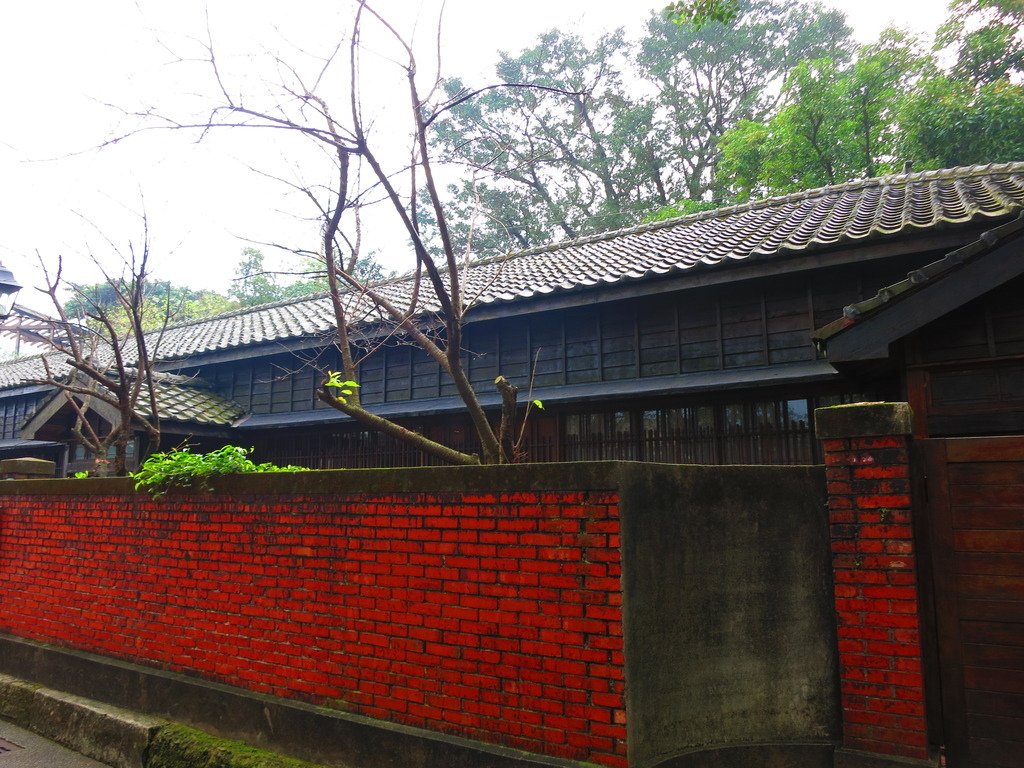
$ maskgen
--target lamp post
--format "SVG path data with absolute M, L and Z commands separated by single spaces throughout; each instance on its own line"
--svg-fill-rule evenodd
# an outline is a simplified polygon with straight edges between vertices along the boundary
M 12 312 L 16 296 L 22 287 L 15 279 L 13 273 L 0 263 L 0 320 L 6 319 Z

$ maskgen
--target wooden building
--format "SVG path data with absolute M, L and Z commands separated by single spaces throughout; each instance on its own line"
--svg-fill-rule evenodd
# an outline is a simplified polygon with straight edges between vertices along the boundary
M 1024 162 L 867 179 L 659 222 L 476 262 L 467 271 L 467 295 L 476 297 L 465 331 L 465 359 L 484 404 L 498 406 L 492 382 L 499 373 L 545 402 L 529 421 L 528 461 L 615 459 L 696 463 L 807 463 L 821 460 L 809 414 L 820 405 L 866 399 L 910 399 L 918 408 L 920 434 L 944 435 L 1020 431 L 1024 421 L 1024 307 L 1021 301 L 1021 231 L 1014 222 L 1024 204 Z M 329 299 L 320 296 L 266 305 L 174 327 L 161 342 L 160 368 L 203 393 L 202 404 L 178 396 L 170 381 L 167 398 L 176 402 L 170 432 L 209 447 L 226 442 L 257 447 L 257 459 L 317 468 L 429 464 L 418 452 L 361 428 L 314 397 L 325 371 L 338 368 Z M 473 434 L 454 389 L 425 354 L 411 345 L 388 343 L 361 362 L 359 377 L 364 405 L 462 449 L 473 450 Z M 28 382 L 40 375 L 37 358 L 0 364 L 0 455 L 26 455 L 30 440 L 39 440 L 35 456 L 69 444 L 62 408 L 50 404 L 54 394 Z M 399 297 L 410 283 L 398 278 L 385 288 Z

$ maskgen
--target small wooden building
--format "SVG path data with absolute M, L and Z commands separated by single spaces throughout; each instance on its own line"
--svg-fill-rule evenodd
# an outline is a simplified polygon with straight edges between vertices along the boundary
M 465 330 L 465 363 L 485 405 L 497 408 L 493 379 L 500 373 L 546 405 L 530 418 L 527 450 L 529 461 L 612 459 L 697 463 L 809 463 L 821 459 L 809 415 L 820 405 L 867 399 L 909 399 L 919 406 L 922 435 L 1020 430 L 1024 329 L 1015 264 L 1021 261 L 1019 231 L 1011 224 L 1024 204 L 1024 162 L 889 176 L 827 187 L 477 261 L 467 271 L 467 296 L 476 296 Z M 160 369 L 192 381 L 238 412 L 215 423 L 179 408 L 174 428 L 207 446 L 228 442 L 257 447 L 257 459 L 319 468 L 429 464 L 419 452 L 364 429 L 316 400 L 315 391 L 327 371 L 338 368 L 329 300 L 321 295 L 242 310 L 169 329 L 161 344 Z M 358 376 L 364 405 L 464 450 L 474 450 L 474 436 L 453 387 L 424 352 L 393 340 L 362 359 Z M 33 416 L 51 394 L 29 384 L 39 363 L 26 359 L 0 365 L 0 457 L 27 437 L 69 445 L 57 410 L 47 416 Z M 401 277 L 386 287 L 398 297 L 409 288 Z

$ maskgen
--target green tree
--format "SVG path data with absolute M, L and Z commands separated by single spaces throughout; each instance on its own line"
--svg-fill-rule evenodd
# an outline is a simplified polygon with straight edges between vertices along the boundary
M 719 178 L 739 200 L 755 195 L 778 194 L 874 175 L 890 170 L 897 161 L 895 149 L 899 134 L 898 120 L 911 88 L 928 63 L 916 40 L 896 30 L 886 30 L 875 44 L 862 47 L 854 61 L 844 66 L 829 57 L 799 63 L 788 75 L 783 91 L 782 109 L 764 122 L 743 121 L 722 136 Z
M 256 248 L 247 247 L 242 250 L 242 258 L 235 270 L 235 279 L 227 294 L 242 307 L 248 307 L 280 300 L 286 298 L 272 273 L 267 272 L 264 267 L 264 254 Z
M 899 116 L 900 130 L 899 153 L 920 168 L 937 168 L 961 165 L 1020 160 L 1024 155 L 1024 87 L 1021 83 L 1024 71 L 1024 0 L 956 0 L 951 7 L 950 16 L 939 29 L 935 46 L 945 58 L 951 54 L 956 58 L 945 72 L 936 63 L 929 74 L 907 98 Z
M 675 23 L 659 13 L 651 17 L 646 36 L 636 45 L 628 44 L 620 31 L 603 36 L 591 46 L 573 34 L 551 31 L 518 56 L 503 55 L 496 72 L 505 83 L 530 83 L 548 90 L 503 87 L 458 104 L 446 118 L 435 123 L 436 143 L 445 159 L 471 169 L 463 180 L 449 188 L 451 202 L 446 209 L 460 249 L 486 253 L 528 248 L 561 236 L 571 238 L 631 224 L 654 211 L 692 201 L 722 197 L 713 180 L 720 136 L 741 119 L 762 119 L 777 103 L 777 82 L 804 56 L 828 56 L 844 61 L 850 49 L 849 31 L 840 13 L 780 0 L 741 0 L 729 25 L 709 17 L 703 24 Z M 471 91 L 462 81 L 448 82 L 448 96 L 457 99 Z M 420 219 L 429 226 L 435 219 L 423 204 Z
M 976 86 L 941 74 L 925 80 L 907 101 L 900 116 L 901 138 L 899 148 L 900 156 L 913 160 L 914 167 L 920 169 L 946 168 L 961 165 L 1016 161 L 1024 156 L 1024 87 L 1005 78 Z
M 824 10 L 820 6 L 767 0 L 742 0 L 739 13 L 730 24 L 709 23 L 699 28 L 691 24 L 677 24 L 656 15 L 649 21 L 647 34 L 640 44 L 636 59 L 641 76 L 656 88 L 651 100 L 654 117 L 655 152 L 672 172 L 666 181 L 675 198 L 703 199 L 708 196 L 720 201 L 729 194 L 715 183 L 721 136 L 743 120 L 762 121 L 772 114 L 779 102 L 777 84 L 800 61 L 827 57 L 839 63 L 848 60 L 852 46 L 849 29 L 841 12 Z
M 495 71 L 502 82 L 541 87 L 493 89 L 474 99 L 462 102 L 435 124 L 435 142 L 443 157 L 468 169 L 465 179 L 449 188 L 454 198 L 448 209 L 457 222 L 453 230 L 459 241 L 458 250 L 503 251 L 512 246 L 522 248 L 548 241 L 555 233 L 568 238 L 616 227 L 634 219 L 635 212 L 666 201 L 650 140 L 650 114 L 628 98 L 621 72 L 627 49 L 621 30 L 601 37 L 591 48 L 579 36 L 553 30 L 542 35 L 537 45 L 514 57 L 503 53 Z M 446 82 L 449 98 L 457 99 L 471 90 L 460 79 Z
M 669 220 L 687 215 L 715 209 L 721 206 L 716 202 L 685 199 L 677 203 L 666 205 L 645 215 L 642 221 L 646 223 Z
M 211 290 L 198 290 L 183 286 L 176 286 L 167 281 L 146 280 L 140 295 L 142 301 L 141 312 L 143 330 L 150 331 L 168 324 L 175 324 L 208 317 L 237 308 L 238 304 L 228 297 Z M 69 317 L 83 319 L 88 325 L 95 325 L 98 321 L 88 318 L 98 310 L 106 311 L 109 315 L 108 320 L 114 324 L 118 333 L 123 334 L 130 330 L 127 313 L 110 311 L 119 305 L 118 293 L 110 281 L 93 284 L 72 285 L 73 294 L 62 306 Z
M 301 260 L 300 279 L 288 282 L 278 279 L 284 274 L 265 269 L 265 255 L 257 248 L 247 247 L 242 250 L 242 258 L 236 268 L 234 282 L 228 293 L 238 306 L 247 307 L 327 292 L 329 288 L 323 263 L 311 258 Z M 387 270 L 378 262 L 372 253 L 353 260 L 352 274 L 356 279 L 369 283 L 378 282 L 394 276 L 394 272 Z
M 949 18 L 939 27 L 936 37 L 936 47 L 950 51 L 956 56 L 949 75 L 955 80 L 968 82 L 977 87 L 1022 74 L 1024 70 L 1024 37 L 1020 34 L 1024 23 L 1024 0 L 955 0 L 951 4 Z
M 739 0 L 679 0 L 668 5 L 664 10 L 665 15 L 676 23 L 683 24 L 689 23 L 699 28 L 710 22 L 718 22 L 724 24 L 730 24 L 740 12 Z

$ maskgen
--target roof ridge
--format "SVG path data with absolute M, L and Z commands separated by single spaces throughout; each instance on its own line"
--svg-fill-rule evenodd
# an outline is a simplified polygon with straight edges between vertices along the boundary
M 479 265 L 594 243 L 627 235 L 640 234 L 664 228 L 711 219 L 719 219 L 736 213 L 757 210 L 778 205 L 861 189 L 950 178 L 963 179 L 1003 172 L 1024 171 L 1024 161 L 981 164 L 942 169 L 889 174 L 844 182 L 755 200 L 688 214 L 659 221 L 649 222 L 622 229 L 608 231 L 534 247 L 514 252 L 486 257 L 473 261 L 471 265 Z
M 237 317 L 252 313 L 275 308 L 330 298 L 330 290 L 323 290 L 301 296 L 297 296 L 234 309 L 203 318 L 196 318 L 167 326 L 163 331 L 169 331 L 209 322 L 221 319 Z M 413 275 L 414 269 L 410 271 L 387 278 L 366 283 L 366 287 L 377 288 L 404 280 Z M 342 293 L 347 292 L 351 287 L 342 286 Z
M 884 175 L 849 181 L 745 202 L 671 218 L 598 233 L 530 248 L 482 257 L 470 261 L 468 267 L 482 266 L 527 256 L 595 243 L 627 235 L 640 234 L 678 225 L 725 217 L 741 212 L 759 210 L 776 205 L 866 188 L 947 178 L 967 178 L 1001 172 L 1024 171 L 1024 161 L 1016 161 Z M 246 307 L 242 307 L 205 318 L 198 318 L 167 326 L 165 332 L 276 308 L 330 298 L 330 291 L 319 291 L 315 293 Z M 371 288 L 406 281 L 416 273 L 414 269 L 371 284 Z M 442 273 L 447 273 L 447 266 L 438 266 Z
M 976 187 L 975 178 L 989 179 L 994 184 L 995 208 L 977 208 L 973 191 L 967 191 L 968 214 L 957 213 L 956 224 L 1005 216 L 1024 201 L 1024 191 L 1018 185 L 1024 174 L 1024 162 L 1017 161 L 883 175 L 774 196 L 532 248 L 475 259 L 460 258 L 456 268 L 477 268 L 478 302 L 505 301 L 584 286 L 690 267 L 697 263 L 716 264 L 724 258 L 717 231 L 721 229 L 731 249 L 745 236 L 734 231 L 741 226 L 769 239 L 756 246 L 746 245 L 738 257 L 791 253 L 793 248 L 828 247 L 850 237 L 841 221 L 834 236 L 826 231 L 824 239 L 786 232 L 767 234 L 759 222 L 767 217 L 789 223 L 809 221 L 810 209 L 831 208 L 834 201 L 849 207 L 854 199 L 885 197 L 885 191 L 901 192 L 920 188 L 942 208 L 941 214 L 925 226 L 934 227 L 938 221 L 950 221 L 938 196 L 947 179 L 957 180 L 957 187 Z M 253 339 L 281 339 L 305 334 L 309 328 L 329 323 L 323 302 L 329 300 L 329 293 L 322 292 L 241 308 L 167 327 L 174 335 L 167 345 L 177 351 L 164 355 L 191 354 L 207 349 L 233 348 L 251 343 Z M 643 263 L 635 268 L 616 261 L 609 274 L 601 277 L 574 263 L 559 267 L 564 256 L 580 255 L 580 262 L 602 261 L 604 252 L 636 252 L 645 255 Z M 387 296 L 406 294 L 416 269 L 371 284 Z M 904 210 L 894 231 L 905 231 L 922 226 Z M 873 220 L 860 237 L 892 234 Z M 489 273 L 497 266 L 508 265 L 510 277 L 506 282 Z M 694 251 L 693 240 L 709 240 L 716 259 L 706 261 L 708 243 Z M 650 232 L 654 242 L 633 242 L 628 236 Z M 662 238 L 675 244 L 662 253 L 658 245 Z M 296 308 L 278 316 L 272 310 L 283 307 Z M 1001 192 L 1005 178 L 1018 180 Z M 495 294 L 496 283 L 508 287 Z M 840 212 L 840 218 L 848 219 L 853 214 Z M 243 322 L 237 318 L 254 318 L 253 322 Z M 533 280 L 525 288 L 521 280 Z M 447 274 L 447 265 L 438 268 Z

